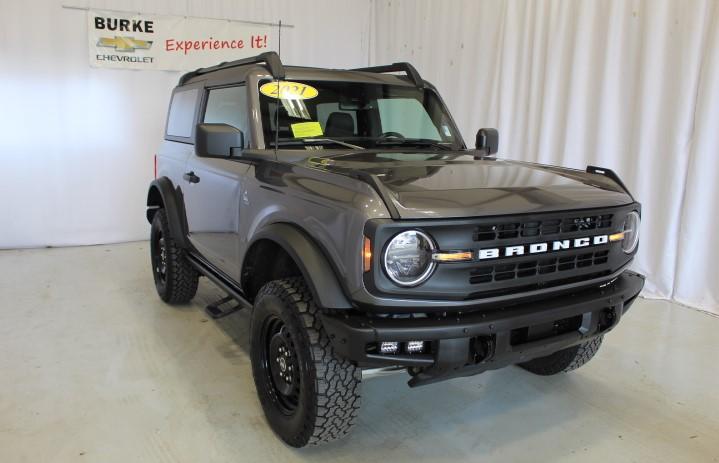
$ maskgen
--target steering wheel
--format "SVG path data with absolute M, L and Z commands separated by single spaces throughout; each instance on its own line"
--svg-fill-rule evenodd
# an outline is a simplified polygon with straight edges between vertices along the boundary
M 392 131 L 388 131 L 381 134 L 378 138 L 381 139 L 388 139 L 395 138 L 401 140 L 407 139 L 406 138 L 406 137 L 400 133 Z

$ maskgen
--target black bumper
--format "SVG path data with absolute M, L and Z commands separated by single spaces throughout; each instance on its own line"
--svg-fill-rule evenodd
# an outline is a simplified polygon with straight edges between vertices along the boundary
M 419 367 L 419 372 L 409 382 L 411 387 L 460 376 L 467 376 L 544 356 L 608 332 L 616 325 L 644 286 L 644 277 L 632 271 L 625 271 L 612 281 L 596 287 L 557 297 L 518 304 L 495 310 L 448 314 L 444 317 L 406 318 L 372 317 L 362 314 L 323 314 L 323 325 L 338 353 L 364 367 L 393 366 Z M 418 354 L 380 354 L 376 346 L 383 341 L 407 342 L 412 340 L 425 341 L 425 352 Z

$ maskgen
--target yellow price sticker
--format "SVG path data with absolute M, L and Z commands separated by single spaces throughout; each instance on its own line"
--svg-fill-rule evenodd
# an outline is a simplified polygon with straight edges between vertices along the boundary
M 301 123 L 297 123 L 291 124 L 291 128 L 294 138 L 300 138 L 313 137 L 322 136 L 323 134 L 322 128 L 319 122 L 303 122 Z
M 268 82 L 260 86 L 260 91 L 262 94 L 272 98 L 279 98 L 287 100 L 301 100 L 315 98 L 318 94 L 318 90 L 312 86 L 299 82 L 283 81 Z

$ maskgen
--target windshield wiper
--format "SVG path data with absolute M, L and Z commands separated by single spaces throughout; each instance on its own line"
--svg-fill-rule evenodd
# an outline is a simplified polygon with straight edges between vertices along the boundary
M 445 150 L 452 150 L 452 147 L 444 143 L 439 142 L 435 140 L 427 139 L 416 139 L 394 138 L 385 138 L 383 139 L 378 139 L 374 140 L 375 145 L 384 145 L 407 146 L 422 146 L 438 148 Z
M 302 140 L 313 142 L 329 142 L 333 143 L 350 148 L 355 149 L 361 149 L 361 150 L 365 149 L 364 147 L 357 145 L 338 140 L 327 138 L 306 138 Z
M 328 138 L 302 138 L 300 139 L 291 139 L 279 140 L 279 145 L 291 145 L 300 144 L 304 145 L 311 144 L 319 145 L 330 144 L 335 144 L 349 148 L 354 149 L 364 150 L 365 148 L 361 146 L 356 145 L 342 141 Z

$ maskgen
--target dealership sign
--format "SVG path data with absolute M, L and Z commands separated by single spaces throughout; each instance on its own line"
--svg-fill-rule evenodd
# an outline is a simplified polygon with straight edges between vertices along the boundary
M 183 71 L 209 66 L 222 62 L 256 55 L 272 48 L 272 28 L 268 25 L 226 20 L 172 16 L 159 16 L 121 13 L 112 11 L 88 10 L 88 37 L 90 66 L 95 67 L 132 69 L 173 70 Z

